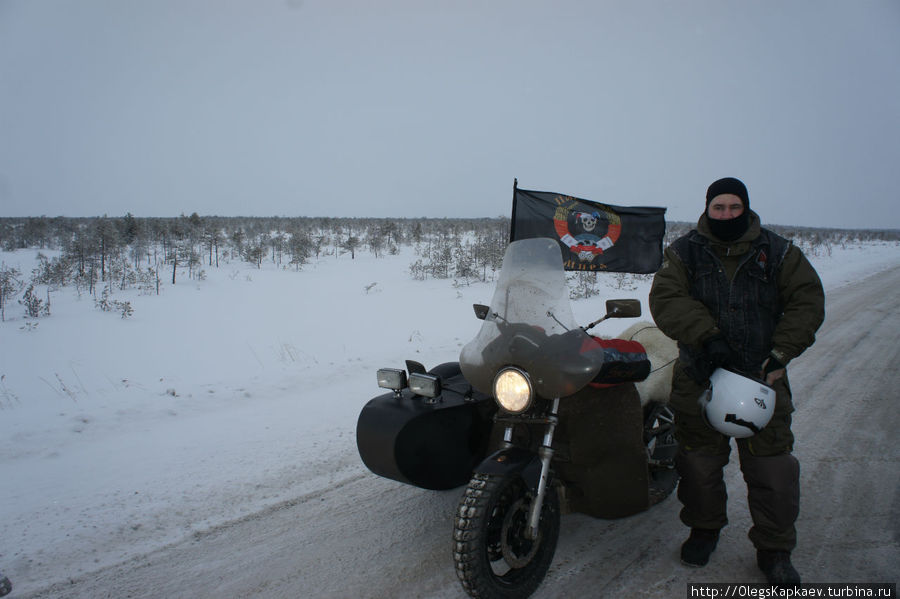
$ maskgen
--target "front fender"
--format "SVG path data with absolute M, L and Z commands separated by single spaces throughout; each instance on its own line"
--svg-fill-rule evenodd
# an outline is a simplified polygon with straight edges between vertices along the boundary
M 536 453 L 514 446 L 496 451 L 485 459 L 476 467 L 474 472 L 480 474 L 507 476 L 519 475 L 532 490 L 536 491 L 540 480 L 542 466 L 540 458 Z

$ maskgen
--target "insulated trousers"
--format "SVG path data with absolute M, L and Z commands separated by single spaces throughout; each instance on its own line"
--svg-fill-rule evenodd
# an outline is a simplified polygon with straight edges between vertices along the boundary
M 776 381 L 776 410 L 767 428 L 752 437 L 736 440 L 742 473 L 747 487 L 749 508 L 753 524 L 749 536 L 755 547 L 764 550 L 791 551 L 796 545 L 795 522 L 799 513 L 799 461 L 792 455 L 793 437 L 790 429 L 792 406 L 788 384 L 786 379 Z M 683 506 L 680 516 L 686 526 L 718 530 L 727 524 L 727 494 L 723 471 L 730 459 L 731 439 L 708 426 L 701 415 L 696 401 L 703 389 L 693 381 L 683 383 L 676 374 L 673 387 L 672 407 L 675 412 L 675 436 L 679 443 L 679 451 L 676 457 L 676 467 L 681 477 L 677 495 Z M 688 396 L 693 396 L 693 402 L 685 402 Z

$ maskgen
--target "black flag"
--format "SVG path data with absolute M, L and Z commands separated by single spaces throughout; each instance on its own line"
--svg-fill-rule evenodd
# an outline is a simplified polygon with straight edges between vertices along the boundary
M 548 237 L 559 241 L 566 270 L 644 273 L 655 273 L 661 264 L 665 226 L 665 207 L 625 207 L 603 204 L 556 193 L 522 190 L 515 185 L 511 224 L 511 241 L 537 237 Z

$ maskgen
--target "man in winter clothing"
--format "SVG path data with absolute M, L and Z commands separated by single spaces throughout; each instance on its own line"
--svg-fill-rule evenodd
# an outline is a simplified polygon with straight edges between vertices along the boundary
M 800 583 L 800 578 L 789 559 L 796 542 L 795 522 L 799 511 L 799 463 L 791 453 L 794 444 L 791 429 L 792 400 L 786 370 L 788 363 L 811 345 L 824 318 L 824 292 L 818 275 L 800 250 L 785 239 L 762 227 L 758 215 L 749 208 L 749 195 L 743 183 L 733 177 L 715 181 L 707 191 L 706 208 L 695 229 L 667 247 L 662 266 L 655 276 L 649 298 L 650 310 L 660 330 L 678 342 L 679 358 L 674 370 L 670 405 L 675 413 L 675 432 L 680 448 L 675 462 L 681 478 L 677 494 L 683 505 L 680 518 L 692 530 L 680 553 L 684 564 L 698 567 L 706 564 L 717 543 L 720 529 L 727 524 L 723 469 L 729 460 L 731 439 L 710 427 L 703 418 L 698 400 L 708 386 L 710 373 L 721 366 L 765 381 L 776 390 L 776 407 L 770 423 L 754 436 L 736 440 L 753 523 L 749 536 L 757 550 L 757 563 L 771 584 Z

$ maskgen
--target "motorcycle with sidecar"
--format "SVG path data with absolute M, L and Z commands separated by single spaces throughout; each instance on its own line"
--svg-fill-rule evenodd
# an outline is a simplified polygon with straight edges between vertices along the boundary
M 672 413 L 664 402 L 643 402 L 634 384 L 650 374 L 650 363 L 642 345 L 632 340 L 595 338 L 588 331 L 606 318 L 630 318 L 640 316 L 639 300 L 608 300 L 604 317 L 586 326 L 577 326 L 572 312 L 559 244 L 550 238 L 513 241 L 507 249 L 491 304 L 475 306 L 476 316 L 483 321 L 477 336 L 462 348 L 459 360 L 427 369 L 419 362 L 407 361 L 405 369 L 388 368 L 377 371 L 378 385 L 390 391 L 369 401 L 361 411 L 357 426 L 357 446 L 363 462 L 375 474 L 425 489 L 450 489 L 465 486 L 454 519 L 452 556 L 462 587 L 473 597 L 527 597 L 540 586 L 555 554 L 562 513 L 578 512 L 601 518 L 617 518 L 639 513 L 667 497 L 678 483 L 673 461 L 677 448 L 672 429 Z

